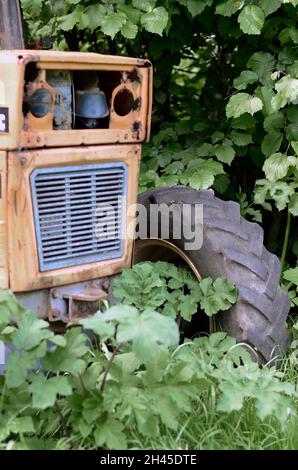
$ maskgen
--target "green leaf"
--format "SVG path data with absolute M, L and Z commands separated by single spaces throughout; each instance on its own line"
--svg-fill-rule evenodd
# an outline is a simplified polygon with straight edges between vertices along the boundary
M 219 174 L 224 173 L 223 168 L 221 163 L 216 162 L 212 160 L 207 160 L 202 163 L 197 170 L 191 172 L 191 174 L 188 180 L 190 186 L 197 190 L 202 189 L 207 189 L 213 184 L 215 176 Z
M 191 321 L 192 316 L 196 313 L 198 309 L 198 305 L 197 300 L 190 294 L 188 295 L 183 295 L 179 304 L 178 309 L 180 314 L 183 319 L 187 321 Z
M 284 127 L 285 121 L 284 114 L 283 116 L 282 112 L 277 112 L 266 117 L 263 125 L 265 130 L 269 133 L 276 130 L 277 129 L 281 129 Z
M 82 359 L 89 349 L 86 343 L 87 337 L 82 333 L 81 328 L 75 327 L 77 328 L 72 328 L 65 333 L 66 346 L 59 346 L 52 350 L 47 352 L 45 356 L 42 360 L 42 364 L 45 369 L 57 372 L 82 373 L 86 366 L 86 362 Z
M 287 157 L 281 153 L 275 153 L 268 158 L 265 162 L 263 168 L 263 172 L 264 170 L 266 176 L 270 182 L 275 182 L 280 179 L 286 176 L 288 171 L 289 167 L 295 163 L 290 157 Z
M 284 270 L 283 277 L 284 279 L 298 286 L 298 267 L 294 268 L 291 268 L 285 271 Z
M 48 379 L 41 373 L 31 376 L 31 383 L 28 388 L 32 395 L 32 403 L 33 407 L 42 410 L 54 406 L 56 400 L 58 395 L 66 396 L 71 395 L 72 389 L 68 381 L 67 377 L 52 377 Z
M 79 322 L 86 330 L 90 330 L 97 334 L 100 338 L 104 343 L 106 340 L 114 337 L 116 329 L 115 325 L 108 323 L 103 317 L 103 313 L 99 312 L 89 318 L 83 319 Z
M 214 153 L 217 158 L 220 162 L 226 163 L 230 165 L 232 162 L 235 156 L 235 151 L 231 145 L 225 144 L 219 145 L 219 144 L 214 147 Z
M 0 326 L 4 325 L 8 325 L 14 317 L 19 318 L 24 312 L 24 308 L 19 305 L 15 297 L 11 291 L 3 289 L 0 289 Z
M 202 297 L 200 301 L 201 307 L 209 317 L 221 311 L 226 310 L 231 307 L 231 305 L 235 303 L 237 299 L 237 291 L 236 287 L 225 279 L 220 277 L 213 282 L 211 278 L 206 278 L 202 280 L 200 284 L 200 288 L 202 293 Z
M 127 21 L 127 17 L 124 12 L 118 11 L 119 12 L 110 13 L 101 19 L 100 25 L 103 33 L 109 36 L 113 39 L 115 36 L 121 29 Z
M 296 155 L 298 156 L 298 141 L 293 142 L 292 140 L 291 145 Z
M 132 0 L 132 5 L 136 8 L 143 11 L 148 12 L 152 11 L 156 4 L 156 0 Z
M 146 309 L 155 309 L 164 303 L 165 293 L 165 283 L 154 269 L 154 265 L 147 263 L 139 263 L 131 269 L 123 270 L 121 277 L 115 280 L 114 285 L 114 295 L 120 299 L 123 299 L 124 304 L 133 305 L 138 309 L 142 311 Z M 137 291 L 135 288 L 136 284 L 139 288 Z
M 246 70 L 241 72 L 241 73 L 238 77 L 234 79 L 233 84 L 234 88 L 235 88 L 239 90 L 245 89 L 248 85 L 257 81 L 258 80 L 258 76 L 255 72 L 248 70 Z
M 271 54 L 267 53 L 259 52 L 255 52 L 250 58 L 247 63 L 248 67 L 257 74 L 258 78 L 263 85 L 267 87 L 271 87 L 272 81 L 271 74 L 275 65 L 275 59 Z
M 275 182 L 273 186 L 271 187 L 269 192 L 271 197 L 275 202 L 277 209 L 281 211 L 282 210 L 286 208 L 286 207 L 289 203 L 290 199 L 295 192 L 294 188 L 289 184 L 285 182 L 279 181 L 280 182 Z
M 192 17 L 194 17 L 203 12 L 204 9 L 212 4 L 212 0 L 187 0 L 187 8 L 190 13 L 191 13 Z
M 278 10 L 281 6 L 281 1 L 279 0 L 259 0 L 258 3 L 258 4 L 262 9 L 264 12 L 266 17 Z
M 101 20 L 107 13 L 106 9 L 103 5 L 99 4 L 95 4 L 97 5 L 90 5 L 85 11 L 85 13 L 88 19 L 88 29 L 89 27 L 91 31 L 93 31 L 100 26 Z
M 19 434 L 23 435 L 29 433 L 34 433 L 35 429 L 32 417 L 30 416 L 24 416 L 22 417 L 18 417 L 14 419 L 11 423 L 9 427 L 10 432 L 14 433 L 15 434 Z
M 144 28 L 149 32 L 151 33 L 155 33 L 161 36 L 166 27 L 168 22 L 169 16 L 165 8 L 163 7 L 156 7 L 151 11 L 141 16 L 141 23 Z
M 237 118 L 233 118 L 231 122 L 231 127 L 234 129 L 248 130 L 253 131 L 255 128 L 256 122 L 254 117 L 249 114 L 244 114 Z
M 267 156 L 271 155 L 279 150 L 283 139 L 283 135 L 279 132 L 278 132 L 274 130 L 267 134 L 266 134 L 262 142 L 262 144 L 261 149 L 265 156 Z
M 122 35 L 126 38 L 129 39 L 133 39 L 137 36 L 138 30 L 138 29 L 137 25 L 129 21 L 128 21 L 122 26 L 121 31 Z
M 284 107 L 288 103 L 297 99 L 298 97 L 298 79 L 294 79 L 288 75 L 281 78 L 281 79 L 276 82 L 275 87 L 277 93 L 272 99 L 272 107 L 276 110 Z
M 293 216 L 297 217 L 298 215 L 298 193 L 295 193 L 291 198 L 289 204 L 289 210 Z
M 223 2 L 219 3 L 216 7 L 216 13 L 224 16 L 229 17 L 231 16 L 244 6 L 244 0 L 224 0 Z
M 27 380 L 28 370 L 34 366 L 34 360 L 27 354 L 22 354 L 19 352 L 10 352 L 8 355 L 8 361 L 6 367 L 6 381 L 8 388 L 16 388 L 23 384 Z
M 145 311 L 132 321 L 124 321 L 119 324 L 116 336 L 118 343 L 124 343 L 132 340 L 133 351 L 140 360 L 147 362 L 155 356 L 157 347 L 159 344 L 171 347 L 177 346 L 179 341 L 179 334 L 178 327 L 174 319 L 162 315 L 156 312 L 150 311 Z
M 261 110 L 263 107 L 262 101 L 258 98 L 250 95 L 246 93 L 238 93 L 230 98 L 226 108 L 226 114 L 228 118 L 232 117 L 236 118 L 240 116 L 245 113 L 248 113 L 252 115 L 257 112 Z
M 94 436 L 95 440 L 97 446 L 101 448 L 105 446 L 109 449 L 122 450 L 126 450 L 127 446 L 126 438 L 124 432 L 124 428 L 123 424 L 118 421 L 114 419 L 109 417 L 103 424 L 99 424 L 94 432 Z
M 251 133 L 244 132 L 240 130 L 232 130 L 229 136 L 235 145 L 240 146 L 246 146 L 252 143 L 253 142 Z
M 265 15 L 263 11 L 259 6 L 255 5 L 246 5 L 239 14 L 238 19 L 239 24 L 241 29 L 244 33 L 253 35 L 260 34 L 264 24 L 265 19 Z
M 18 348 L 23 349 L 28 351 L 34 348 L 39 345 L 43 341 L 49 339 L 55 335 L 51 332 L 50 332 L 48 328 L 49 324 L 45 321 L 37 318 L 34 312 L 29 311 L 18 321 L 18 328 L 12 335 L 12 340 L 14 345 Z

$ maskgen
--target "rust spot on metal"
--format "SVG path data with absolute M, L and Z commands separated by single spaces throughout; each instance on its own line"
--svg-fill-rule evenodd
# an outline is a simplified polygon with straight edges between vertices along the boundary
M 135 121 L 133 124 L 133 131 L 135 132 L 139 132 L 141 128 L 141 122 L 139 121 Z
M 141 78 L 138 72 L 138 69 L 136 68 L 135 67 L 132 71 L 127 74 L 127 78 L 132 82 L 136 82 L 140 83 L 141 82 Z
M 139 66 L 148 68 L 152 67 L 152 63 L 148 60 L 144 59 L 138 59 L 137 61 Z
M 61 312 L 57 309 L 50 309 L 48 313 L 48 317 L 49 321 L 56 321 L 60 320 L 61 314 Z
M 19 162 L 21 166 L 25 166 L 27 162 L 27 158 L 23 156 L 19 157 Z
M 132 107 L 133 111 L 140 111 L 142 105 L 142 101 L 141 97 L 138 97 L 134 102 L 133 109 Z

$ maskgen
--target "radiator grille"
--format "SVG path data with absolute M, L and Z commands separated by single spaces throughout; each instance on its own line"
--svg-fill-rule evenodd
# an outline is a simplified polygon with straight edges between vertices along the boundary
M 114 258 L 121 257 L 123 250 L 123 238 L 125 219 L 126 193 L 126 166 L 121 163 L 115 163 L 48 169 L 36 169 L 31 176 L 31 186 L 39 260 L 40 271 L 44 271 Z

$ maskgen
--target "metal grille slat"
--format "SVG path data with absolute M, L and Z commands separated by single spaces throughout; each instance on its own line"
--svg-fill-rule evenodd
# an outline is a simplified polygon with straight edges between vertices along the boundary
M 40 271 L 44 271 L 120 257 L 123 255 L 123 238 L 125 222 L 126 190 L 127 169 L 124 163 L 104 163 L 95 165 L 84 165 L 73 167 L 52 168 L 35 170 L 31 176 L 31 188 L 40 267 Z

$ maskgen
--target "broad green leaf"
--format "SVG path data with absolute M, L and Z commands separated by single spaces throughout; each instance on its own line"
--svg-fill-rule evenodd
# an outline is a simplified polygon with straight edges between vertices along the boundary
M 272 89 L 265 86 L 261 86 L 263 87 L 258 87 L 255 91 L 255 95 L 259 98 L 260 98 L 263 104 L 263 106 L 262 111 L 265 116 L 268 116 L 276 113 L 276 111 L 272 106 L 272 100 L 275 95 Z
M 214 148 L 214 153 L 218 160 L 223 163 L 231 164 L 235 156 L 235 151 L 231 145 L 223 144 L 217 144 Z
M 118 11 L 119 12 L 109 13 L 104 17 L 101 19 L 100 23 L 101 29 L 103 33 L 109 36 L 113 39 L 115 36 L 121 29 L 127 21 L 127 17 L 124 12 Z
M 187 0 L 187 8 L 188 10 L 191 14 L 194 17 L 203 12 L 203 11 L 206 7 L 211 5 L 213 0 Z
M 177 346 L 179 341 L 179 334 L 178 327 L 174 319 L 162 315 L 153 311 L 146 311 L 138 316 L 139 317 L 132 321 L 121 322 L 118 326 L 116 338 L 119 343 L 124 343 L 132 340 L 133 351 L 140 360 L 147 362 L 155 355 L 155 351 L 158 345 L 159 344 L 171 347 Z
M 296 155 L 298 156 L 298 141 L 293 141 L 292 140 L 291 145 L 294 150 Z
M 86 8 L 85 13 L 87 15 L 88 19 L 88 27 L 89 27 L 91 31 L 93 31 L 100 26 L 101 20 L 107 13 L 106 9 L 103 5 L 99 4 L 93 4 L 95 5 L 91 5 Z
M 141 24 L 147 31 L 151 33 L 155 33 L 161 36 L 167 25 L 169 17 L 168 13 L 164 7 L 156 7 L 151 11 L 141 16 Z
M 152 11 L 156 4 L 156 1 L 158 0 L 132 0 L 132 5 L 136 8 L 143 11 L 148 12 Z
M 251 132 L 255 129 L 256 123 L 255 118 L 249 114 L 244 114 L 237 118 L 233 118 L 231 122 L 231 126 L 233 129 L 250 130 Z
M 37 318 L 34 312 L 29 311 L 18 321 L 18 328 L 12 335 L 12 340 L 14 345 L 18 348 L 23 349 L 28 351 L 31 350 L 37 346 L 43 341 L 49 339 L 55 335 L 48 329 L 49 325 L 46 321 Z
M 264 24 L 265 19 L 265 15 L 263 11 L 259 6 L 255 5 L 246 5 L 239 14 L 238 19 L 239 24 L 241 29 L 244 33 L 253 35 L 260 34 Z
M 4 289 L 0 289 L 0 326 L 9 324 L 13 319 L 14 317 L 17 318 L 24 314 L 24 307 L 20 306 L 12 292 L 8 290 Z
M 277 209 L 281 211 L 281 210 L 285 209 L 294 193 L 295 193 L 295 189 L 289 184 L 285 182 L 279 181 L 273 184 L 269 191 L 271 197 L 275 202 Z
M 269 133 L 276 130 L 277 129 L 281 129 L 283 128 L 285 124 L 285 120 L 284 116 L 281 112 L 277 112 L 266 117 L 263 125 L 265 130 Z
M 35 429 L 32 417 L 30 416 L 24 416 L 22 417 L 18 417 L 14 419 L 11 423 L 9 427 L 10 428 L 10 432 L 23 435 L 29 433 L 34 433 Z
M 288 75 L 281 78 L 281 79 L 276 82 L 275 87 L 277 93 L 272 99 L 272 107 L 276 110 L 282 108 L 288 103 L 297 99 L 298 97 L 298 79 L 294 79 Z
M 268 158 L 265 162 L 263 168 L 263 172 L 264 170 L 266 176 L 270 182 L 274 182 L 285 177 L 287 173 L 289 168 L 293 163 L 291 159 L 281 153 L 275 153 Z
M 207 143 L 203 143 L 203 144 L 199 146 L 196 150 L 197 157 L 198 156 L 208 156 L 212 155 L 213 147 L 211 144 Z
M 122 26 L 121 31 L 122 34 L 125 38 L 130 39 L 134 39 L 136 36 L 138 32 L 138 28 L 137 25 L 129 21 L 128 21 Z
M 289 210 L 293 216 L 297 217 L 298 215 L 298 193 L 295 193 L 291 198 L 289 204 Z
M 283 135 L 279 132 L 274 130 L 267 134 L 266 134 L 262 142 L 261 149 L 265 156 L 269 156 L 278 151 L 279 150 L 283 139 Z
M 202 189 L 207 189 L 213 184 L 215 176 L 219 174 L 224 173 L 222 164 L 214 161 L 210 159 L 211 160 L 204 161 L 199 167 L 196 171 L 191 171 L 188 181 L 190 186 L 197 190 Z M 183 183 L 182 179 L 181 180 Z
M 217 131 L 213 133 L 211 137 L 212 144 L 214 144 L 220 142 L 224 139 L 225 136 L 223 132 Z
M 24 6 L 29 12 L 30 10 L 31 15 L 36 16 L 40 15 L 42 7 L 43 1 L 44 0 L 26 0 Z
M 102 315 L 104 315 L 100 312 L 99 312 L 89 318 L 83 319 L 79 322 L 86 330 L 90 330 L 97 334 L 103 342 L 110 338 L 113 338 L 115 333 L 116 328 L 114 324 L 109 323 L 103 319 Z
M 281 1 L 279 0 L 258 0 L 258 6 L 260 6 L 264 12 L 266 17 L 278 10 L 281 6 Z
M 196 300 L 192 295 L 193 294 L 189 294 L 187 295 L 183 295 L 180 302 L 179 303 L 178 309 L 180 314 L 183 319 L 187 321 L 191 321 L 192 316 L 197 312 L 198 308 L 198 304 Z
M 28 370 L 34 366 L 34 360 L 27 354 L 22 354 L 16 351 L 8 353 L 8 361 L 6 367 L 6 381 L 8 388 L 16 388 L 23 384 L 27 380 Z
M 246 146 L 252 143 L 253 142 L 251 133 L 245 132 L 241 130 L 232 130 L 229 136 L 235 145 L 240 146 Z
M 232 117 L 236 118 L 240 116 L 245 113 L 248 113 L 252 115 L 257 112 L 261 110 L 263 107 L 262 101 L 258 98 L 250 95 L 246 93 L 237 93 L 230 98 L 226 108 L 226 113 L 228 118 Z
M 39 373 L 31 376 L 31 383 L 28 388 L 32 395 L 32 403 L 33 407 L 42 410 L 54 406 L 56 400 L 58 395 L 67 396 L 71 395 L 72 389 L 67 378 L 63 376 L 52 377 L 48 379 L 41 373 Z
M 200 288 L 202 293 L 202 297 L 200 301 L 201 307 L 209 317 L 221 311 L 226 310 L 232 306 L 232 304 L 236 302 L 237 298 L 237 290 L 235 286 L 223 278 L 218 278 L 213 282 L 211 278 L 204 278 L 200 284 Z
M 42 364 L 45 369 L 55 372 L 60 372 L 79 373 L 83 372 L 86 367 L 86 363 L 83 359 L 83 356 L 88 352 L 87 338 L 85 334 L 83 334 L 81 328 L 75 327 L 77 328 L 72 328 L 65 333 L 66 346 L 59 346 L 52 350 L 48 351 L 42 360 Z
M 258 80 L 258 76 L 255 72 L 248 70 L 243 70 L 238 77 L 234 79 L 233 84 L 234 88 L 241 90 L 247 88 L 248 85 L 257 81 Z
M 59 20 L 59 27 L 64 31 L 69 31 L 73 29 L 76 24 L 80 21 L 80 17 L 81 11 L 76 8 L 73 12 L 61 17 Z
M 285 271 L 284 270 L 283 277 L 284 279 L 298 286 L 298 267 L 294 268 L 291 268 Z
M 248 59 L 247 65 L 250 69 L 256 73 L 261 83 L 267 87 L 271 87 L 272 82 L 271 75 L 273 69 L 275 65 L 275 59 L 271 54 L 262 52 L 256 52 Z
M 244 6 L 244 2 L 245 4 L 244 0 L 224 0 L 216 6 L 216 13 L 224 16 L 229 17 L 231 16 Z
M 123 450 L 127 448 L 127 444 L 126 439 L 124 432 L 124 428 L 123 424 L 110 417 L 102 424 L 98 425 L 94 432 L 94 436 L 96 444 L 100 449 L 104 446 L 109 449 Z

